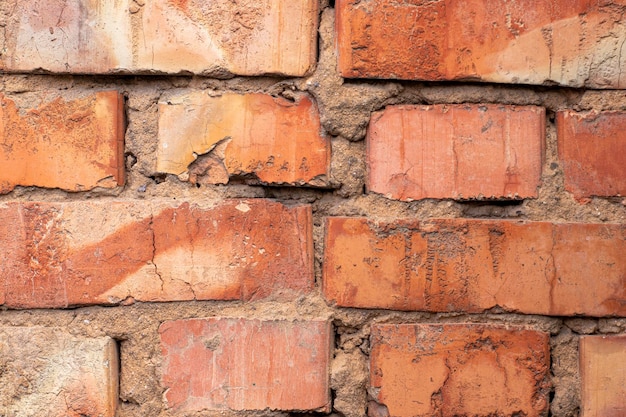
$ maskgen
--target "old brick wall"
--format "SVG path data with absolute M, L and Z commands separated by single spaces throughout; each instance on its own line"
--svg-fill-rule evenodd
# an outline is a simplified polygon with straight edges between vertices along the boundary
M 0 416 L 294 416 L 331 415 L 337 417 L 486 416 L 626 417 L 626 1 L 474 0 L 221 0 L 3 0 L 0 6 Z

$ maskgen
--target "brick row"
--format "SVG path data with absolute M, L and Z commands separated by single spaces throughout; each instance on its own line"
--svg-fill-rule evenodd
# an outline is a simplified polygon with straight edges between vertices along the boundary
M 192 204 L 154 200 L 150 202 L 10 203 L 0 206 L 0 247 L 4 256 L 0 268 L 0 302 L 9 308 L 42 308 L 97 304 L 114 304 L 127 299 L 145 301 L 290 299 L 310 291 L 313 285 L 311 208 L 307 206 L 288 207 L 266 200 L 232 200 L 205 207 Z
M 518 313 L 564 316 L 576 315 L 603 316 L 609 315 L 626 316 L 626 262 L 623 255 L 626 250 L 626 226 L 617 224 L 556 224 L 541 222 L 520 222 L 489 220 L 446 219 L 425 221 L 399 220 L 392 222 L 379 222 L 362 218 L 328 218 L 326 225 L 325 249 L 323 269 L 323 291 L 327 299 L 338 306 L 443 312 L 480 312 L 497 307 Z

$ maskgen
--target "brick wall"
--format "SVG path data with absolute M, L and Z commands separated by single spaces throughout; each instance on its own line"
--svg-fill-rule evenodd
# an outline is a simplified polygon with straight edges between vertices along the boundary
M 626 417 L 626 3 L 621 0 L 584 1 L 250 0 L 206 2 L 199 0 L 7 0 L 0 5 L 0 416 L 331 416 L 338 417 L 486 416 Z

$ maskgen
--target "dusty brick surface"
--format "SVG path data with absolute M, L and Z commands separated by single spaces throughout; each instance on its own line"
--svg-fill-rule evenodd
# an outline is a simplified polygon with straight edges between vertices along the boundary
M 168 406 L 178 411 L 223 410 L 314 410 L 327 412 L 330 408 L 329 377 L 330 345 L 330 323 L 325 321 L 269 321 L 221 318 L 210 318 L 167 322 L 159 327 L 163 360 L 162 382 L 166 390 L 164 396 Z
M 78 305 L 117 303 L 125 299 L 147 301 L 204 300 L 252 300 L 266 298 L 288 299 L 311 290 L 313 283 L 311 220 L 310 208 L 306 206 L 287 208 L 281 204 L 262 200 L 234 200 L 203 208 L 194 204 L 170 202 L 60 203 L 10 203 L 1 208 L 0 243 L 5 258 L 0 267 L 0 287 L 4 292 L 4 306 L 26 308 L 64 307 Z
M 0 57 L 0 69 L 13 72 L 41 70 L 63 73 L 104 73 L 127 72 L 199 73 L 221 76 L 232 74 L 246 75 L 275 74 L 302 76 L 313 67 L 315 62 L 318 3 L 314 0 L 291 2 L 284 0 L 225 2 L 206 2 L 199 0 L 160 0 L 135 2 L 131 0 L 78 0 L 43 2 L 36 0 L 18 0 L 0 16 L 6 29 L 0 40 L 0 48 L 5 51 Z
M 326 298 L 340 306 L 441 312 L 450 311 L 480 312 L 497 306 L 506 310 L 529 314 L 602 316 L 607 315 L 626 316 L 626 265 L 623 254 L 626 249 L 626 226 L 612 224 L 554 224 L 542 222 L 522 222 L 451 219 L 446 220 L 377 222 L 362 218 L 328 218 L 322 283 Z
M 626 335 L 614 336 L 585 336 L 580 338 L 580 356 L 582 407 L 581 417 L 617 417 L 626 415 L 626 353 Z
M 250 176 L 263 183 L 326 185 L 328 181 L 330 158 L 330 141 L 322 135 L 317 107 L 306 95 L 299 95 L 295 103 L 282 98 L 276 98 L 263 94 L 227 94 L 214 98 L 200 92 L 189 92 L 161 101 L 159 105 L 159 123 L 157 161 L 156 171 L 176 174 L 195 183 L 226 184 L 232 176 Z
M 609 196 L 626 195 L 626 112 L 609 111 L 603 112 L 580 113 L 573 111 L 561 111 L 556 114 L 559 157 L 563 166 L 565 178 L 565 187 L 577 198 L 596 196 Z
M 123 98 L 117 91 L 104 91 L 92 94 L 80 99 L 66 100 L 59 98 L 33 109 L 20 109 L 15 102 L 0 93 L 0 194 L 8 193 L 18 186 L 33 186 L 64 189 L 70 191 L 83 191 L 98 187 L 113 188 L 124 183 L 124 107 Z
M 548 404 L 549 383 L 548 378 L 550 360 L 547 334 L 535 331 L 470 324 L 431 325 L 421 324 L 400 324 L 396 325 L 373 325 L 371 339 L 372 348 L 370 363 L 370 392 L 375 393 L 368 410 L 371 417 L 387 416 L 400 417 L 431 416 L 435 415 L 508 416 L 519 414 L 529 416 L 543 416 Z
M 76 417 L 89 416 L 114 417 L 118 399 L 118 354 L 115 342 L 109 337 L 90 338 L 72 335 L 61 329 L 37 327 L 14 327 L 0 326 L 0 413 L 5 416 L 20 417 L 40 416 L 61 417 Z
M 540 180 L 545 142 L 545 110 L 538 107 L 527 107 L 481 104 L 475 105 L 393 106 L 373 114 L 368 128 L 367 139 L 368 189 L 395 199 L 406 200 L 430 198 L 517 198 L 536 197 Z
M 550 0 L 514 1 L 503 0 L 489 1 L 458 1 L 336 0 L 336 28 L 338 40 L 339 70 L 345 78 L 389 78 L 425 80 L 476 80 L 503 83 L 538 84 L 550 82 L 573 87 L 614 88 L 626 88 L 626 78 L 620 69 L 626 67 L 626 59 L 621 52 L 626 35 L 626 24 L 623 19 L 623 1 L 610 1 L 564 0 L 555 2 Z

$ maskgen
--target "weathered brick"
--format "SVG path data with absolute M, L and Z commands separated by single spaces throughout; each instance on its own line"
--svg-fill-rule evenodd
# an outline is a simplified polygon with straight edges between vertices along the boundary
M 78 99 L 67 101 L 60 98 L 25 112 L 12 100 L 0 95 L 0 194 L 11 192 L 17 186 L 33 186 L 64 189 L 70 191 L 83 191 L 98 187 L 113 188 L 124 183 L 124 107 L 123 98 L 117 91 L 103 91 Z
M 339 306 L 441 312 L 452 311 L 479 312 L 496 307 L 519 313 L 553 315 L 626 316 L 626 226 L 615 224 L 556 224 L 540 222 L 519 222 L 488 220 L 447 219 L 423 221 L 407 220 L 391 222 L 377 222 L 362 218 L 328 218 L 323 269 L 323 288 L 326 298 Z
M 277 74 L 301 76 L 310 70 L 315 63 L 318 2 L 314 0 L 291 1 L 283 0 L 247 0 L 235 2 L 208 2 L 200 0 L 159 0 L 135 2 L 131 0 L 75 0 L 42 2 L 38 0 L 19 0 L 1 16 L 6 30 L 0 40 L 0 70 L 18 72 L 41 70 L 63 73 L 109 73 L 122 72 L 143 73 L 158 72 L 171 73 L 188 72 L 219 76 L 234 74 L 244 75 Z
M 205 182 L 211 184 L 225 184 L 233 176 L 248 176 L 264 183 L 287 183 L 291 184 L 326 185 L 330 161 L 330 143 L 321 133 L 319 116 L 316 105 L 306 95 L 300 95 L 294 103 L 282 98 L 276 98 L 263 94 L 227 94 L 217 97 L 211 97 L 202 92 L 187 92 L 159 103 L 159 142 L 157 154 L 157 171 L 176 174 L 193 182 Z
M 202 207 L 195 204 L 159 201 L 144 202 L 10 203 L 0 207 L 0 247 L 4 258 L 0 266 L 0 287 L 4 292 L 4 306 L 20 308 L 37 308 L 116 303 L 128 298 L 144 301 L 204 300 L 249 300 L 265 298 L 287 299 L 309 291 L 313 285 L 311 209 L 307 206 L 288 207 L 265 200 L 236 200 L 216 203 L 213 207 Z
M 368 190 L 386 195 L 391 198 L 405 200 L 429 198 L 475 198 L 480 197 L 513 198 L 536 197 L 541 174 L 545 136 L 545 109 L 537 107 L 486 104 L 475 105 L 392 106 L 372 115 L 367 135 Z
M 36 416 L 69 417 L 94 416 L 114 417 L 118 399 L 118 356 L 115 342 L 110 337 L 90 338 L 71 335 L 60 329 L 36 327 L 0 327 L 0 413 L 7 416 L 18 417 Z
M 577 198 L 596 196 L 607 196 L 626 195 L 626 113 L 613 111 L 602 112 L 580 113 L 572 111 L 559 111 L 556 116 L 557 126 L 558 150 L 565 177 L 565 187 Z
M 340 71 L 345 78 L 392 78 L 416 80 L 477 80 L 491 82 L 532 84 L 554 83 L 576 87 L 586 86 L 596 88 L 626 88 L 626 77 L 622 74 L 626 64 L 626 55 L 621 52 L 626 36 L 626 23 L 622 17 L 623 0 L 604 0 L 591 2 L 587 0 L 527 0 L 461 1 L 336 0 L 336 22 Z
M 231 318 L 210 318 L 164 322 L 159 329 L 163 359 L 162 382 L 165 389 L 164 397 L 169 407 L 181 411 L 220 410 L 262 410 L 266 409 L 330 411 L 329 382 L 329 369 L 331 341 L 329 321 L 266 321 Z
M 626 415 L 626 335 L 617 335 L 615 336 L 583 336 L 580 340 L 580 364 L 582 388 L 581 393 L 582 407 L 582 417 L 620 417 Z
M 425 325 L 415 324 L 400 324 L 396 325 L 373 325 L 371 334 L 370 391 L 375 396 L 368 409 L 370 417 L 388 416 L 402 417 L 470 415 L 475 417 L 523 415 L 528 417 L 543 416 L 548 404 L 549 383 L 548 378 L 550 357 L 547 334 L 537 331 L 472 324 Z

